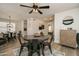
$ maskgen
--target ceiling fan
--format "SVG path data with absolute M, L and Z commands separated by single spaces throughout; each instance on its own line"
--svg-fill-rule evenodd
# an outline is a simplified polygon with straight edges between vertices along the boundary
M 32 4 L 34 5 L 30 6 L 20 4 L 20 6 L 25 7 L 32 8 L 32 10 L 28 13 L 30 14 L 35 11 L 41 14 L 42 14 L 44 13 L 39 10 L 40 9 L 49 9 L 49 6 L 39 6 L 34 3 Z

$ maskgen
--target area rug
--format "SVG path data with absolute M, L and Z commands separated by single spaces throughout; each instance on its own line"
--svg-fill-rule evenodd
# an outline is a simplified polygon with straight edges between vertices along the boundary
M 45 56 L 65 56 L 65 53 L 57 50 L 56 49 L 52 49 L 52 55 L 50 52 L 48 48 L 46 49 L 45 50 Z M 24 48 L 21 54 L 21 56 L 28 56 L 28 52 L 27 48 Z M 13 49 L 14 56 L 19 56 L 19 54 L 20 48 L 15 48 L 17 49 Z M 33 56 L 38 56 L 37 53 L 34 53 Z M 42 56 L 43 56 L 41 52 L 40 51 L 41 55 Z

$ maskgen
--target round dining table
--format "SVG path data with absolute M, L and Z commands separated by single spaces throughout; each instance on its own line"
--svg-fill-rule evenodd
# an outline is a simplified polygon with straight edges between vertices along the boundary
M 48 35 L 40 36 L 29 35 L 25 35 L 24 38 L 25 41 L 37 39 L 37 40 L 42 41 L 47 40 L 49 36 Z
M 34 35 L 27 35 L 27 36 L 24 36 L 24 40 L 29 42 L 29 47 L 28 47 L 28 51 L 29 53 L 28 54 L 29 56 L 32 56 L 33 53 L 33 51 L 37 52 L 39 56 L 40 55 L 40 49 L 42 49 L 42 54 L 44 54 L 44 51 L 42 47 L 42 44 L 45 41 L 48 40 L 48 37 L 49 37 L 47 34 L 46 36 L 34 36 Z M 36 47 L 39 47 L 39 46 L 37 42 L 39 42 L 40 43 L 40 48 L 38 49 Z M 39 54 L 37 50 L 39 50 Z M 36 42 L 36 41 L 38 41 Z M 35 47 L 35 46 L 37 46 Z M 35 41 L 35 42 L 34 41 Z

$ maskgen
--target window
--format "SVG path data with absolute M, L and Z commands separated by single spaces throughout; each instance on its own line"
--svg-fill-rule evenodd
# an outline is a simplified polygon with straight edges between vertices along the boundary
M 8 31 L 8 26 L 7 28 L 8 22 L 0 22 L 0 32 L 4 32 L 4 33 Z M 10 23 L 13 25 L 12 28 L 11 32 L 14 32 L 15 30 L 15 23 Z

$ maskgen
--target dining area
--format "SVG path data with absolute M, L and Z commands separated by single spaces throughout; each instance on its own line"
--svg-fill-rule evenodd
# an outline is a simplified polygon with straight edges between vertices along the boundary
M 41 56 L 41 55 L 45 56 L 46 54 L 45 55 L 46 50 L 45 52 L 46 46 L 48 50 L 51 55 L 52 55 L 52 44 L 54 40 L 53 26 L 51 21 L 50 20 L 48 21 L 44 20 L 46 21 L 42 20 L 38 20 L 35 18 L 27 18 L 31 20 L 25 20 L 13 22 L 15 21 L 12 22 L 9 22 L 10 27 L 9 25 L 8 27 L 5 25 L 8 25 L 8 23 L 4 22 L 1 22 L 1 25 L 3 23 L 3 25 L 0 26 L 3 28 L 0 28 L 4 31 L 1 31 L 2 37 L 0 41 L 3 40 L 4 40 L 3 43 L 5 44 L 0 43 L 3 45 L 0 45 L 0 46 L 4 46 L 0 49 L 5 53 L 5 49 L 6 51 L 7 50 L 6 53 L 7 52 L 7 56 L 9 54 L 9 55 L 25 56 L 22 54 L 27 53 L 26 57 L 27 56 L 34 56 L 34 53 L 36 53 L 36 55 Z M 27 49 L 24 53 L 23 51 L 25 47 Z M 11 53 L 11 54 L 8 53 L 8 52 L 7 51 L 8 51 L 12 52 Z M 19 50 L 17 54 L 17 48 Z M 11 19 L 10 15 L 9 18 Z M 4 30 L 5 27 L 5 32 Z M 5 39 L 2 39 L 3 38 Z
M 57 3 L 59 4 L 47 3 L 28 3 L 30 4 L 26 3 L 10 3 L 12 4 L 6 3 L 1 3 L 0 6 L 0 14 L 1 12 L 0 19 L 0 56 L 79 56 L 79 48 L 78 50 L 79 46 L 79 40 L 78 36 L 79 38 L 79 32 L 78 34 L 79 30 L 78 26 L 79 24 L 78 19 L 79 15 L 78 17 L 79 4 L 75 3 L 75 4 L 70 3 L 68 4 L 63 3 L 65 4 Z M 43 7 L 38 8 L 40 7 L 38 6 L 44 6 L 42 5 L 46 6 L 44 11 L 42 8 Z M 30 11 L 30 8 L 31 8 L 35 8 L 35 10 L 33 9 L 33 10 L 31 9 Z M 25 8 L 29 6 L 31 6 L 32 7 L 28 8 Z M 71 48 L 73 47 L 77 48 L 75 49 Z M 37 9 L 41 9 L 39 10 Z M 77 45 L 78 43 L 78 47 Z M 61 6 L 63 7 L 60 7 Z
M 52 53 L 52 44 L 54 40 L 54 38 L 53 33 L 52 33 L 48 35 L 39 35 L 41 36 L 35 35 L 25 35 L 23 38 L 21 31 L 18 33 L 18 38 L 17 38 L 20 44 L 20 48 L 19 55 L 20 57 L 23 50 L 25 46 L 26 49 L 27 47 L 28 52 L 28 56 L 33 56 L 34 52 L 35 53 L 37 54 L 35 55 L 42 56 L 40 55 L 45 56 L 45 50 L 46 46 L 49 50 L 51 55 Z M 27 54 L 27 51 L 26 52 Z

